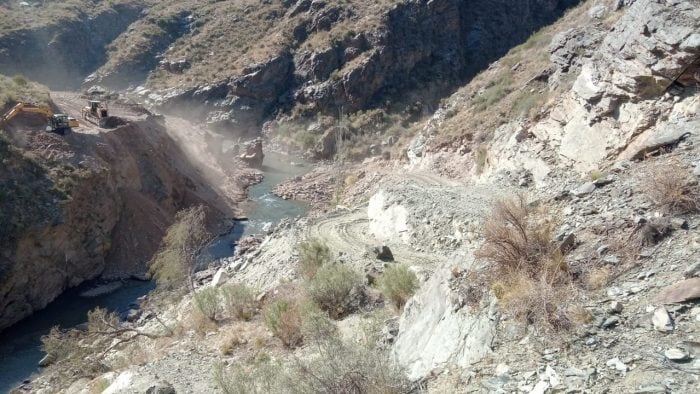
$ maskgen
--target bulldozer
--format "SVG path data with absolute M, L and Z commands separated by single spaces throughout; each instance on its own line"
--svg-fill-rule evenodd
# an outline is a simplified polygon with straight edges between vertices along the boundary
M 79 127 L 79 123 L 77 119 L 64 114 L 55 114 L 51 108 L 44 106 L 39 106 L 21 102 L 16 105 L 0 118 L 0 126 L 5 124 L 21 113 L 35 113 L 43 115 L 48 119 L 48 124 L 45 131 L 53 132 L 62 135 L 69 133 L 71 129 Z
M 95 100 L 89 100 L 87 106 L 82 109 L 82 117 L 86 120 L 101 127 L 105 127 L 105 123 L 108 117 L 108 109 L 105 103 Z

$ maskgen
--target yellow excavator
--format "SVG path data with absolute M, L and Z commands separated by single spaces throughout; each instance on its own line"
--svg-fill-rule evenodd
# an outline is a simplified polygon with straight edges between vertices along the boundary
M 0 119 L 0 126 L 5 124 L 21 113 L 37 113 L 45 116 L 48 120 L 48 124 L 45 130 L 62 135 L 64 135 L 70 132 L 72 128 L 80 127 L 77 119 L 64 114 L 55 114 L 51 108 L 44 106 L 38 106 L 21 102 L 17 104 L 4 115 Z
M 95 124 L 101 127 L 105 127 L 105 123 L 108 117 L 108 109 L 106 105 L 100 101 L 94 100 L 89 100 L 87 106 L 82 109 L 82 115 L 83 119 Z

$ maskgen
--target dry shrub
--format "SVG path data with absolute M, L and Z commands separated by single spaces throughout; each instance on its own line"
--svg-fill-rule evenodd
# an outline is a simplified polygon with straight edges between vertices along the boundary
M 400 264 L 396 264 L 387 268 L 379 280 L 379 285 L 384 296 L 393 303 L 397 310 L 401 310 L 408 300 L 414 293 L 418 287 L 418 280 L 415 274 L 409 270 L 407 266 Z
M 596 267 L 590 270 L 585 280 L 586 282 L 586 287 L 590 290 L 598 290 L 604 288 L 608 283 L 611 276 L 611 270 L 607 267 Z
M 565 307 L 573 297 L 572 279 L 565 261 L 554 239 L 555 224 L 542 209 L 538 211 L 528 206 L 524 196 L 512 199 L 507 199 L 496 202 L 492 215 L 485 225 L 485 242 L 477 253 L 477 257 L 492 263 L 491 271 L 486 275 L 491 287 L 503 306 L 517 318 L 531 324 L 541 325 L 556 329 L 568 328 L 570 324 Z
M 227 315 L 235 319 L 247 321 L 251 320 L 258 310 L 258 302 L 257 302 L 254 290 L 242 284 L 227 284 L 220 289 L 224 300 L 224 305 Z
M 301 344 L 303 338 L 302 327 L 302 315 L 299 301 L 292 299 L 278 299 L 265 307 L 263 311 L 264 320 L 267 326 L 274 335 L 279 338 L 285 346 L 293 348 Z
M 700 190 L 697 180 L 693 175 L 691 171 L 678 160 L 674 160 L 669 163 L 662 165 L 656 165 L 645 174 L 645 192 L 659 209 L 663 209 L 669 213 L 681 214 L 698 212 L 700 209 L 700 199 L 699 201 Z
M 231 355 L 234 349 L 239 347 L 247 343 L 246 339 L 241 337 L 240 333 L 235 331 L 231 331 L 225 334 L 219 346 L 219 349 L 223 355 Z
M 214 372 L 214 380 L 224 393 L 295 393 L 299 394 L 336 393 L 403 394 L 411 392 L 411 385 L 385 352 L 365 342 L 348 344 L 343 342 L 335 332 L 327 332 L 323 335 L 313 337 L 308 346 L 309 355 L 302 358 L 296 358 L 286 365 L 261 356 L 243 363 L 236 363 L 228 367 L 221 365 L 217 366 Z
M 76 329 L 62 330 L 54 326 L 49 333 L 41 338 L 43 351 L 53 359 L 52 366 L 61 371 L 61 378 L 82 377 L 94 377 L 109 370 L 110 366 L 106 359 L 108 352 L 119 347 L 125 347 L 139 334 L 137 330 L 123 328 L 116 315 L 100 308 L 96 308 L 88 313 L 87 329 L 83 331 Z
M 590 311 L 585 308 L 581 306 L 576 305 L 570 307 L 567 312 L 568 317 L 575 323 L 579 325 L 590 324 L 593 320 L 593 316 Z
M 331 258 L 330 250 L 327 245 L 320 240 L 316 239 L 311 239 L 298 244 L 299 258 L 299 270 L 303 278 L 307 279 L 311 279 L 315 276 L 318 269 L 322 266 L 330 262 Z
M 218 328 L 217 324 L 203 313 L 199 309 L 195 307 L 190 315 L 189 320 L 187 324 L 187 328 L 195 331 L 199 335 L 203 336 L 210 332 L 216 332 Z

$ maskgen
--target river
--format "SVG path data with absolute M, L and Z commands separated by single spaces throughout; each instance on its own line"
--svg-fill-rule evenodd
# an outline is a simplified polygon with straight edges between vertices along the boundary
M 0 333 L 0 393 L 5 393 L 16 387 L 33 374 L 39 371 L 38 362 L 43 357 L 40 338 L 49 332 L 52 327 L 57 325 L 63 328 L 70 328 L 86 322 L 87 312 L 97 307 L 101 307 L 119 313 L 127 311 L 137 299 L 151 291 L 154 287 L 153 282 L 135 281 L 126 281 L 122 287 L 111 293 L 90 299 L 77 295 L 90 284 L 67 291 L 42 310 Z M 250 234 L 261 234 L 266 223 L 276 223 L 285 218 L 301 216 L 306 213 L 308 207 L 298 202 L 285 200 L 272 195 L 272 188 L 285 180 L 304 174 L 310 170 L 310 164 L 293 157 L 275 153 L 266 153 L 263 166 L 264 178 L 262 182 L 248 189 L 250 204 L 248 211 L 248 220 L 236 223 L 231 232 L 219 237 L 210 250 L 211 257 L 218 258 L 231 256 L 234 250 L 233 243 L 241 237 Z

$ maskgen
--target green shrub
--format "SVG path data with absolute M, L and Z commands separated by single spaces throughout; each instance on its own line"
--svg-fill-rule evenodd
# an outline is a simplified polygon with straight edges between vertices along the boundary
M 301 342 L 303 338 L 302 327 L 302 317 L 299 302 L 295 300 L 290 300 L 280 299 L 274 301 L 263 310 L 264 319 L 267 326 L 275 336 L 279 338 L 285 346 L 292 348 L 298 346 Z
M 321 266 L 317 271 L 315 276 L 311 279 L 306 281 L 306 287 L 309 295 L 313 301 L 317 303 L 320 308 L 329 313 L 331 317 L 338 319 L 352 310 L 352 299 L 351 294 L 353 289 L 361 284 L 361 278 L 353 269 L 345 265 L 337 263 L 330 263 Z
M 255 292 L 250 288 L 242 284 L 229 284 L 222 287 L 221 291 L 224 301 L 224 306 L 228 315 L 233 318 L 248 321 L 255 315 L 258 307 Z
M 23 87 L 29 84 L 28 80 L 22 75 L 15 75 L 12 79 L 14 83 L 18 86 Z
M 365 340 L 350 344 L 345 343 L 338 337 L 337 332 L 326 332 L 322 335 L 309 338 L 309 355 L 285 365 L 260 357 L 245 363 L 237 363 L 227 367 L 218 364 L 214 372 L 214 380 L 224 393 L 294 393 L 298 394 L 339 393 L 400 394 L 412 392 L 413 387 L 400 370 L 391 360 L 386 351 L 376 347 L 373 341 L 379 335 L 367 335 Z
M 212 238 L 206 226 L 206 212 L 204 206 L 197 206 L 179 212 L 175 218 L 175 222 L 167 230 L 160 249 L 150 262 L 150 270 L 159 286 L 171 289 L 178 287 L 185 283 L 189 285 L 191 291 L 193 291 L 192 277 L 197 263 L 197 257 Z
M 221 308 L 220 297 L 220 293 L 218 287 L 207 286 L 195 292 L 193 298 L 194 304 L 201 313 L 210 320 L 215 321 L 217 316 L 220 312 Z
M 392 302 L 399 311 L 414 293 L 418 287 L 418 280 L 415 274 L 404 265 L 397 264 L 391 266 L 386 269 L 379 281 L 379 285 L 385 298 Z
M 330 250 L 326 244 L 317 239 L 313 239 L 302 242 L 298 245 L 299 257 L 299 270 L 302 276 L 306 279 L 312 279 L 316 274 L 319 268 L 331 261 L 331 255 Z

